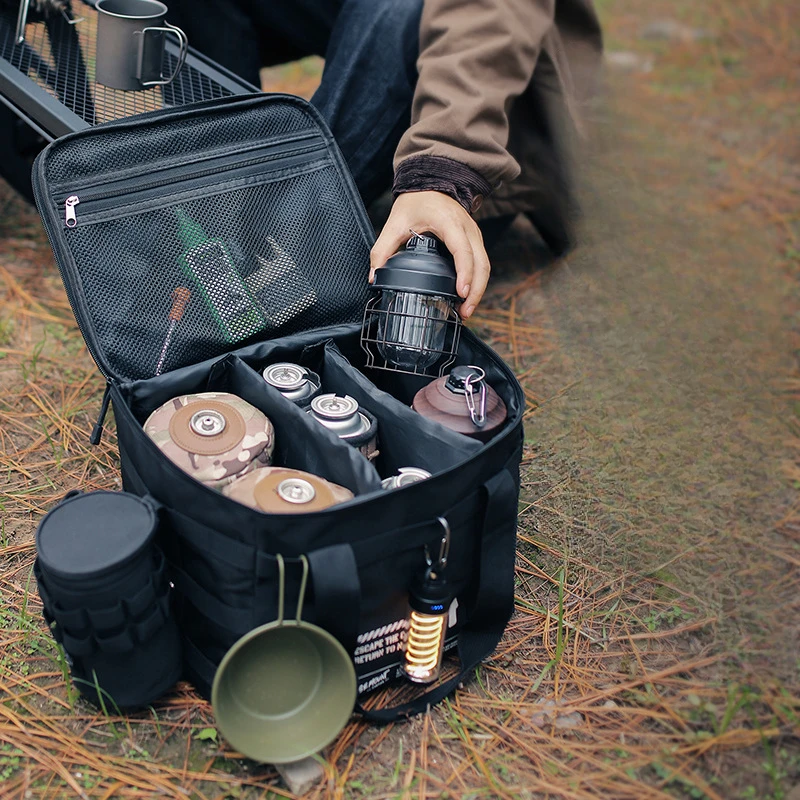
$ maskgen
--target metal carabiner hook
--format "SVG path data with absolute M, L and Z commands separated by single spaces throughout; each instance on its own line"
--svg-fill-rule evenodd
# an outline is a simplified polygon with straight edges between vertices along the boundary
M 451 535 L 451 530 L 449 524 L 446 519 L 438 516 L 437 520 L 443 528 L 444 532 L 441 539 L 438 556 L 435 565 L 430 553 L 429 548 L 425 544 L 425 550 L 426 562 L 429 567 L 433 567 L 437 570 L 443 570 L 446 566 L 448 561 Z
M 469 374 L 464 381 L 465 397 L 471 420 L 476 427 L 481 428 L 486 424 L 486 410 L 487 392 L 485 380 L 485 373 L 480 367 L 469 367 L 480 372 L 480 374 Z M 472 395 L 472 384 L 480 382 L 480 386 L 479 391 L 480 395 L 479 408 L 476 408 L 475 400 Z

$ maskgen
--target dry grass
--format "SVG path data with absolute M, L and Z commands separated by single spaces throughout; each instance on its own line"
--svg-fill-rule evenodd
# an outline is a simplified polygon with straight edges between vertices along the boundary
M 328 782 L 308 797 L 612 797 L 616 798 L 729 797 L 725 779 L 742 748 L 754 748 L 767 761 L 775 743 L 797 736 L 800 700 L 779 685 L 742 685 L 722 679 L 725 656 L 714 647 L 714 620 L 692 618 L 684 601 L 660 599 L 663 586 L 652 580 L 624 587 L 581 565 L 548 576 L 531 556 L 548 545 L 522 533 L 517 612 L 497 653 L 480 671 L 475 681 L 434 714 L 396 728 L 379 730 L 357 723 L 350 724 L 326 753 Z M 19 569 L 4 581 L 9 605 L 2 620 L 3 672 L 0 688 L 8 699 L 0 708 L 0 775 L 4 775 L 3 797 L 116 797 L 151 796 L 212 798 L 286 796 L 271 769 L 240 760 L 222 744 L 198 738 L 214 724 L 210 709 L 185 686 L 150 711 L 126 717 L 105 717 L 66 692 L 57 654 L 39 622 L 37 597 L 27 594 L 27 559 L 21 559 Z
M 471 683 L 440 708 L 407 724 L 378 729 L 352 722 L 325 753 L 326 780 L 309 798 L 454 798 L 781 798 L 800 773 L 800 689 L 796 675 L 742 672 L 742 652 L 721 646 L 717 620 L 690 586 L 677 586 L 656 569 L 647 575 L 603 569 L 578 546 L 567 546 L 551 532 L 559 527 L 591 536 L 591 512 L 576 512 L 560 499 L 563 486 L 549 478 L 544 454 L 529 446 L 524 457 L 516 613 L 500 646 Z M 216 737 L 212 711 L 186 684 L 149 711 L 125 717 L 103 715 L 75 697 L 64 679 L 64 662 L 45 629 L 31 578 L 35 521 L 68 489 L 118 488 L 119 477 L 113 421 L 100 447 L 90 448 L 87 440 L 100 404 L 102 380 L 83 347 L 36 216 L 2 188 L 0 224 L 0 464 L 5 478 L 0 493 L 2 567 L 0 571 L 0 794 L 3 798 L 290 797 L 271 768 L 241 759 Z M 747 225 L 770 226 L 780 266 L 795 276 L 798 271 L 797 87 L 786 78 L 798 72 L 798 12 L 792 3 L 713 2 L 699 8 L 658 3 L 647 7 L 714 31 L 714 39 L 651 44 L 637 39 L 644 4 L 635 0 L 603 3 L 613 46 L 627 45 L 657 58 L 654 72 L 626 78 L 625 89 L 642 131 L 670 127 L 669 135 L 698 143 L 726 165 L 692 210 L 713 222 L 721 236 Z M 514 366 L 526 390 L 528 418 L 553 398 L 541 396 L 537 378 L 558 347 L 545 308 L 536 305 L 538 275 L 494 288 L 473 324 Z M 800 500 L 779 521 L 780 537 L 762 544 L 768 571 L 777 562 L 796 569 Z M 297 73 L 271 73 L 276 88 L 311 92 L 314 72 L 302 65 Z M 752 115 L 753 123 L 737 141 L 723 135 L 736 115 Z M 653 192 L 674 185 L 681 173 L 653 168 Z M 800 439 L 789 442 L 797 455 L 789 479 L 800 486 Z M 387 704 L 403 689 L 392 689 L 373 701 Z M 800 381 L 795 377 L 787 388 L 800 402 Z M 796 571 L 773 578 L 798 584 Z

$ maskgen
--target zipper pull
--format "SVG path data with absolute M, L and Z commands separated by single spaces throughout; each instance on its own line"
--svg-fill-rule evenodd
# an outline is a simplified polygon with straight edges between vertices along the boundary
M 65 225 L 70 228 L 77 226 L 77 218 L 76 216 L 75 207 L 80 201 L 78 195 L 72 195 L 65 200 Z
M 90 437 L 90 444 L 97 445 L 100 443 L 102 437 L 104 421 L 107 414 L 110 398 L 110 383 L 107 382 L 103 396 L 99 415 Z

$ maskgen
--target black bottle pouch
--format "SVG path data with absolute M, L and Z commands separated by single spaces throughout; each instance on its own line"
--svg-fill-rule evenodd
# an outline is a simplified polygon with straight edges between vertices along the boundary
M 75 492 L 42 518 L 36 533 L 37 558 L 34 567 L 46 621 L 67 655 L 75 687 L 92 702 L 110 710 L 142 707 L 154 701 L 177 681 L 182 671 L 180 637 L 169 607 L 169 585 L 163 556 L 153 541 L 159 524 L 153 504 L 128 493 L 100 491 L 84 494 Z

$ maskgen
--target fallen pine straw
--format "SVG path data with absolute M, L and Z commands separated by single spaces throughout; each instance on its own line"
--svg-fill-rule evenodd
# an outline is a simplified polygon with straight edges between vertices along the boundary
M 525 792 L 563 797 L 668 798 L 677 790 L 696 790 L 709 799 L 727 796 L 696 769 L 701 757 L 799 735 L 800 700 L 777 687 L 730 684 L 720 677 L 726 654 L 714 651 L 686 658 L 686 636 L 714 622 L 707 619 L 652 632 L 641 613 L 659 610 L 658 585 L 645 579 L 621 593 L 610 592 L 605 582 L 590 590 L 585 572 L 572 582 L 563 571 L 526 593 L 495 656 L 478 671 L 477 677 L 440 708 L 404 726 L 415 743 L 392 757 L 394 778 L 384 796 L 459 797 L 473 791 L 488 791 L 490 797 L 521 797 Z M 216 798 L 233 786 L 252 797 L 291 796 L 280 788 L 275 771 L 239 758 L 221 742 L 197 740 L 197 732 L 214 724 L 211 708 L 182 685 L 174 697 L 133 715 L 105 717 L 80 700 L 71 704 L 57 666 L 56 651 L 40 620 L 38 599 L 32 593 L 22 602 L 23 585 L 6 582 L 2 646 L 5 657 L 0 693 L 6 701 L 0 708 L 0 768 L 15 757 L 23 764 L 3 787 L 9 796 L 56 797 L 58 785 L 86 798 L 148 796 Z M 391 739 L 392 728 L 378 729 L 353 721 L 328 750 L 328 783 L 309 797 L 344 797 L 345 787 L 363 784 Z M 608 616 L 603 637 L 581 636 L 622 597 L 628 602 Z M 410 690 L 402 685 L 371 699 L 382 706 L 405 698 Z M 561 588 L 562 602 L 553 597 L 553 579 Z M 32 553 L 15 556 L 29 565 Z
M 557 483 L 538 490 L 529 468 L 545 457 L 530 446 L 524 451 L 517 609 L 496 652 L 469 683 L 442 706 L 405 724 L 378 729 L 353 720 L 326 750 L 326 780 L 307 797 L 324 798 L 624 798 L 729 798 L 729 775 L 743 759 L 759 765 L 800 737 L 800 691 L 766 677 L 734 679 L 743 655 L 721 648 L 714 634 L 721 618 L 705 613 L 690 589 L 631 572 L 608 576 L 576 547 L 567 551 L 535 529 L 536 518 L 548 513 L 575 536 L 592 537 L 592 525 L 556 505 Z M 85 351 L 34 213 L 21 211 L 4 242 L 6 263 L 0 265 L 0 456 L 3 565 L 0 571 L 0 794 L 4 798 L 168 798 L 289 797 L 273 769 L 243 759 L 220 740 L 209 705 L 184 684 L 155 706 L 128 716 L 105 716 L 68 691 L 58 653 L 44 626 L 30 573 L 34 551 L 32 532 L 36 522 L 68 489 L 120 488 L 113 421 L 97 449 L 87 445 L 104 382 Z M 797 65 L 795 5 L 713 1 L 704 12 L 719 19 L 720 39 L 708 43 L 717 96 L 758 96 L 770 110 L 799 102 L 796 86 L 775 83 Z M 710 156 L 725 162 L 726 170 L 691 209 L 736 233 L 742 224 L 775 226 L 780 254 L 797 250 L 796 172 L 775 170 L 776 159 L 791 160 L 795 133 L 779 128 L 753 149 L 741 149 L 735 142 L 703 140 Z M 529 308 L 524 301 L 539 291 L 543 275 L 535 271 L 510 285 L 494 289 L 469 324 L 513 365 L 525 389 L 527 419 L 574 388 L 572 383 L 544 396 L 538 378 L 558 349 L 546 308 Z M 662 95 L 642 79 L 636 88 L 638 126 L 629 136 L 650 136 L 665 125 Z M 671 136 L 693 142 L 695 123 L 709 113 L 702 92 L 687 92 L 670 100 L 686 122 L 671 129 Z M 663 56 L 666 65 L 689 70 L 697 60 L 697 50 L 680 43 Z M 789 545 L 748 541 L 758 551 L 795 568 L 798 560 Z M 748 73 L 729 69 L 722 46 L 733 43 L 747 53 Z M 800 501 L 779 523 L 788 540 L 800 539 Z M 413 690 L 400 685 L 368 699 L 368 706 L 405 700 Z M 683 178 L 666 167 L 654 176 L 653 190 L 670 187 Z M 283 88 L 310 87 L 314 79 L 300 69 Z M 800 379 L 793 377 L 786 388 L 800 400 Z M 618 25 L 640 26 L 638 12 Z

